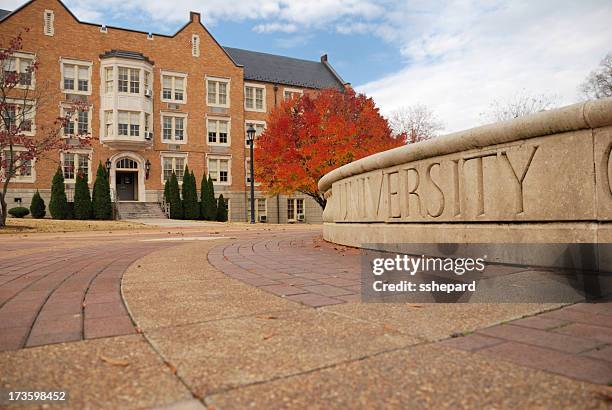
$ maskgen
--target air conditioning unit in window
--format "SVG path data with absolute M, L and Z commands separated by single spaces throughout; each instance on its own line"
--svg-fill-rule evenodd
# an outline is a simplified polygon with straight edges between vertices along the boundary
M 297 221 L 302 222 L 306 219 L 305 218 L 304 214 L 298 214 L 297 217 Z
M 268 222 L 267 221 L 267 216 L 265 215 L 259 215 L 259 222 L 264 223 Z
M 146 132 L 145 133 L 145 140 L 152 140 L 153 138 L 153 132 L 148 131 Z
M 145 97 L 151 98 L 153 95 L 153 91 L 150 89 L 145 89 L 144 92 Z

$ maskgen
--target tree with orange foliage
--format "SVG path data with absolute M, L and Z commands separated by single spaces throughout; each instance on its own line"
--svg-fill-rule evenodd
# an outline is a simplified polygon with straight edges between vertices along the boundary
M 255 153 L 255 179 L 269 195 L 289 194 L 297 191 L 312 197 L 321 207 L 325 207 L 326 201 L 317 186 L 318 181 L 323 175 L 340 166 L 381 151 L 404 145 L 406 138 L 404 134 L 394 137 L 387 122 L 380 114 L 372 99 L 348 89 L 343 92 L 335 89 L 326 89 L 314 96 L 305 95 L 283 101 L 270 115 L 266 129 L 256 142 Z

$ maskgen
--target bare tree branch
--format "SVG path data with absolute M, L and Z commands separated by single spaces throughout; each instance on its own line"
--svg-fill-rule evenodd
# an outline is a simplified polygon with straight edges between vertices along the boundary
M 439 131 L 443 129 L 444 125 L 428 107 L 422 104 L 418 104 L 406 107 L 402 107 L 392 112 L 388 120 L 390 128 L 392 129 L 394 135 L 399 135 L 405 133 L 407 136 L 407 143 L 414 143 L 420 141 L 429 139 L 437 136 Z
M 608 97 L 612 97 L 612 52 L 610 52 L 602 59 L 597 69 L 591 72 L 580 86 L 579 89 L 586 99 L 599 99 Z
M 546 94 L 530 94 L 524 90 L 511 98 L 504 100 L 493 100 L 486 111 L 480 114 L 481 118 L 486 122 L 491 122 L 504 121 L 555 108 L 558 104 L 559 100 L 559 96 Z

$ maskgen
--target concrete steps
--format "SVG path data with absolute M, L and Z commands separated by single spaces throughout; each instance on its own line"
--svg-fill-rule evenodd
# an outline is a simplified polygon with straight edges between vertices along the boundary
M 167 218 L 162 209 L 159 203 L 155 202 L 117 202 L 117 215 L 118 219 L 152 219 Z

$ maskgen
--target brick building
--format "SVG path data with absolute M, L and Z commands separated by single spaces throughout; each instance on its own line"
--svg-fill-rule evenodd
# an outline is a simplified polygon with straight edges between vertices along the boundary
M 48 200 L 52 177 L 59 164 L 63 168 L 69 199 L 76 172 L 87 172 L 91 186 L 98 163 L 110 163 L 110 183 L 114 198 L 119 202 L 157 203 L 161 201 L 165 179 L 174 171 L 180 178 L 185 165 L 195 172 L 197 184 L 206 172 L 215 180 L 215 194 L 222 194 L 229 200 L 230 220 L 245 221 L 249 219 L 248 194 L 248 146 L 245 140 L 245 129 L 252 123 L 259 133 L 264 129 L 268 114 L 282 99 L 328 87 L 343 88 L 345 84 L 323 55 L 320 61 L 308 61 L 221 46 L 201 23 L 199 14 L 192 12 L 188 23 L 173 35 L 161 35 L 79 21 L 60 0 L 33 0 L 13 12 L 0 11 L 0 37 L 3 43 L 26 27 L 30 30 L 23 34 L 23 49 L 4 70 L 19 70 L 33 60 L 40 62 L 34 79 L 23 75 L 24 87 L 37 88 L 46 87 L 49 95 L 44 105 L 38 106 L 32 119 L 31 134 L 51 123 L 74 101 L 84 102 L 91 108 L 75 118 L 63 131 L 64 137 L 74 142 L 74 149 L 64 152 L 51 153 L 32 162 L 11 185 L 8 201 L 10 207 L 21 201 L 27 207 L 36 188 Z M 264 215 L 272 223 L 294 221 L 321 222 L 321 210 L 314 201 L 300 194 L 266 198 L 262 192 L 256 192 L 257 219 Z M 71 138 L 80 131 L 89 133 L 95 138 L 90 147 L 79 146 L 78 138 Z

